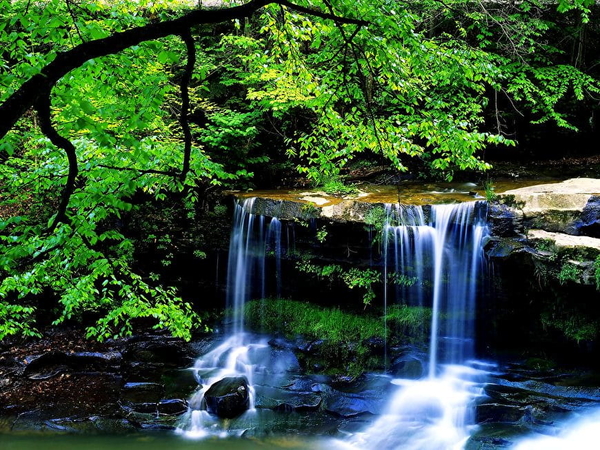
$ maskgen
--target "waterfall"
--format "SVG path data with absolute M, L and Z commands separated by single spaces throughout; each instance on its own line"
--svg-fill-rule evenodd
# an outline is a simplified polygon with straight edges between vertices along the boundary
M 434 379 L 439 362 L 459 364 L 474 356 L 474 312 L 478 278 L 484 263 L 482 241 L 487 232 L 485 219 L 486 211 L 484 201 L 458 204 L 431 206 L 428 220 L 422 207 L 388 206 L 387 222 L 384 228 L 384 264 L 386 275 L 390 272 L 404 279 L 406 284 L 396 291 L 395 302 L 413 306 L 428 306 L 432 308 L 432 313 L 428 376 Z M 387 282 L 386 294 L 390 289 Z M 387 293 L 386 303 L 390 300 Z
M 276 295 L 281 295 L 282 224 L 277 218 L 268 219 L 264 216 L 253 214 L 254 197 L 235 202 L 227 268 L 227 282 L 226 305 L 231 317 L 225 327 L 226 331 L 224 341 L 199 358 L 192 369 L 200 386 L 190 400 L 190 411 L 183 419 L 179 429 L 180 433 L 193 438 L 226 434 L 220 425 L 219 419 L 209 414 L 206 410 L 204 399 L 205 393 L 215 383 L 227 377 L 244 377 L 248 380 L 249 396 L 249 413 L 255 412 L 254 399 L 253 377 L 257 363 L 263 364 L 268 346 L 266 340 L 248 334 L 245 328 L 244 311 L 247 301 L 257 298 L 264 298 L 272 292 L 268 281 L 272 274 L 275 278 L 274 289 Z M 268 266 L 269 257 L 275 260 L 273 269 Z
M 399 386 L 397 393 L 392 398 L 384 415 L 362 433 L 356 434 L 348 444 L 351 448 L 425 450 L 443 450 L 463 448 L 473 422 L 471 407 L 474 399 L 481 394 L 483 378 L 487 367 L 484 363 L 474 361 L 474 320 L 478 281 L 484 267 L 483 240 L 487 234 L 486 217 L 486 202 L 473 202 L 448 205 L 435 205 L 425 208 L 417 206 L 387 205 L 387 222 L 383 229 L 384 275 L 387 282 L 384 299 L 386 308 L 392 302 L 406 305 L 431 307 L 432 314 L 427 375 L 421 380 L 395 379 L 391 382 Z M 402 279 L 402 283 L 393 283 L 390 276 Z

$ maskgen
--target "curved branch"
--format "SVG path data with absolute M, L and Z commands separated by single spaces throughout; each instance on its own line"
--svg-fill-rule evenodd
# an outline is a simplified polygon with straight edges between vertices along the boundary
M 63 149 L 66 154 L 68 161 L 68 171 L 67 180 L 63 190 L 57 212 L 49 227 L 49 232 L 53 231 L 59 223 L 70 223 L 66 213 L 70 198 L 75 189 L 75 184 L 78 173 L 78 165 L 75 146 L 67 139 L 59 134 L 52 124 L 51 115 L 51 100 L 50 91 L 49 89 L 39 95 L 41 96 L 36 100 L 35 107 L 38 113 L 41 131 L 45 134 L 56 147 Z
M 189 123 L 189 109 L 190 105 L 189 86 L 196 61 L 196 49 L 194 39 L 188 29 L 181 37 L 186 46 L 187 54 L 187 60 L 184 74 L 180 85 L 181 91 L 181 98 L 182 102 L 180 119 L 180 123 L 183 131 L 184 139 L 184 154 L 183 165 L 180 177 L 183 181 L 190 169 L 190 165 L 192 142 L 192 136 Z
M 252 0 L 245 4 L 225 9 L 211 10 L 194 10 L 179 18 L 163 22 L 153 23 L 114 34 L 105 38 L 85 42 L 67 51 L 57 53 L 55 59 L 44 67 L 39 74 L 35 75 L 20 86 L 0 107 L 0 139 L 5 136 L 24 113 L 36 103 L 43 93 L 48 92 L 60 79 L 73 70 L 80 67 L 87 61 L 104 56 L 118 53 L 126 49 L 144 42 L 181 34 L 181 30 L 185 30 L 200 24 L 218 23 L 236 19 L 248 18 L 261 8 L 269 4 L 280 4 L 301 13 L 347 24 L 366 25 L 365 21 L 337 16 L 331 13 L 327 13 L 296 5 L 285 0 Z

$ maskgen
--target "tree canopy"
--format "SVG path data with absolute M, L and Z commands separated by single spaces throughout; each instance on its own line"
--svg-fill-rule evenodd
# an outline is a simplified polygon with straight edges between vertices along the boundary
M 587 102 L 600 92 L 594 61 L 586 60 L 582 42 L 594 4 L 593 0 L 529 1 L 514 3 L 456 0 L 397 1 L 393 0 L 256 0 L 207 4 L 186 1 L 0 0 L 0 339 L 13 334 L 36 335 L 41 315 L 58 324 L 92 317 L 87 335 L 101 339 L 132 333 L 136 318 L 149 318 L 158 326 L 186 339 L 199 323 L 198 312 L 158 275 L 136 271 L 135 242 L 123 225 L 124 218 L 137 208 L 140 194 L 157 202 L 175 194 L 193 217 L 200 194 L 217 186 L 230 187 L 250 186 L 257 168 L 293 169 L 318 184 L 338 177 L 357 160 L 376 162 L 403 171 L 418 167 L 450 177 L 455 170 L 486 170 L 483 151 L 490 146 L 515 144 L 510 122 L 515 118 L 575 129 L 579 123 L 572 116 L 574 102 Z

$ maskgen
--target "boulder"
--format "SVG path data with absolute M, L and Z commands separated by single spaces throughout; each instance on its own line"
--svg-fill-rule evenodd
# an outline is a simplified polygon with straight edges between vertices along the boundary
M 248 380 L 244 377 L 226 377 L 213 384 L 205 393 L 204 398 L 207 411 L 222 418 L 233 418 L 239 416 L 248 409 L 250 405 Z
M 501 202 L 514 208 L 516 216 L 522 215 L 524 225 L 528 228 L 537 228 L 553 232 L 560 232 L 570 234 L 579 234 L 587 231 L 597 234 L 599 230 L 598 219 L 600 215 L 600 203 L 598 199 L 600 192 L 600 179 L 584 178 L 576 178 L 557 183 L 542 184 L 505 191 L 499 197 Z

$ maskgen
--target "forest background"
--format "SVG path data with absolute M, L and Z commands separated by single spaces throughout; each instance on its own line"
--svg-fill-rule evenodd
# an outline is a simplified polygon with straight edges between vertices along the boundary
M 384 172 L 394 178 L 451 179 L 467 175 L 484 177 L 495 155 L 505 154 L 526 160 L 595 150 L 585 143 L 597 135 L 597 118 L 600 95 L 600 35 L 595 1 L 579 0 L 505 2 L 450 0 L 325 0 L 224 2 L 214 5 L 182 1 L 0 0 L 0 340 L 10 336 L 37 336 L 48 325 L 84 325 L 88 337 L 101 340 L 134 334 L 137 326 L 152 326 L 188 340 L 203 323 L 204 306 L 185 292 L 166 270 L 178 254 L 188 252 L 198 260 L 227 240 L 228 219 L 218 193 L 230 189 L 318 186 L 335 193 L 351 192 L 350 174 Z M 578 142 L 580 148 L 559 145 Z M 144 261 L 152 253 L 155 263 Z

